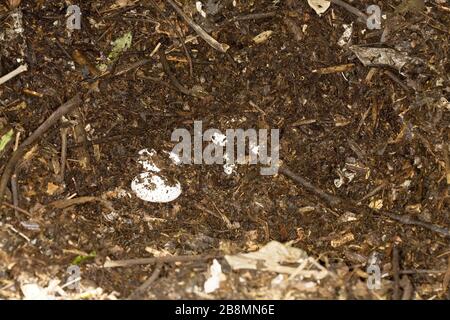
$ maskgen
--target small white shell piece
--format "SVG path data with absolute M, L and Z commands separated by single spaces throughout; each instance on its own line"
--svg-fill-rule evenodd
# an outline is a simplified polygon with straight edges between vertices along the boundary
M 142 165 L 145 171 L 134 178 L 131 184 L 131 188 L 138 198 L 142 200 L 154 203 L 165 203 L 170 202 L 176 199 L 181 195 L 182 191 L 180 183 L 176 180 L 174 185 L 169 185 L 163 174 L 161 173 L 161 169 L 156 166 L 153 159 L 158 154 L 154 149 L 150 150 L 144 149 L 138 152 L 139 158 L 138 162 Z M 170 157 L 175 164 L 177 164 L 176 159 L 169 153 Z

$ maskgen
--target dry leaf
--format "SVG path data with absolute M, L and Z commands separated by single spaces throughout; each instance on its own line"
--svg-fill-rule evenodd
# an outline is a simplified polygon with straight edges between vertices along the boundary
M 320 15 L 327 11 L 331 4 L 331 2 L 326 0 L 308 0 L 308 3 L 311 8 L 314 9 L 317 14 Z
M 259 34 L 253 38 L 253 41 L 257 44 L 258 44 L 262 43 L 266 41 L 270 38 L 274 31 L 268 30 Z
M 21 3 L 21 0 L 7 0 L 7 4 L 10 9 L 14 9 L 18 7 Z
M 373 47 L 369 47 L 353 45 L 349 49 L 354 53 L 364 66 L 380 66 L 380 65 L 393 67 L 398 70 L 401 70 L 405 64 L 413 60 L 405 54 L 396 50 L 391 48 Z
M 49 182 L 47 186 L 47 194 L 52 195 L 53 195 L 59 190 L 59 186 L 54 184 L 51 182 Z

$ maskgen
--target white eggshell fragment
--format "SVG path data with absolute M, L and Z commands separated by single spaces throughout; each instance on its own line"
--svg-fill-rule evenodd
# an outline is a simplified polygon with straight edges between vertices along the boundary
M 178 198 L 182 192 L 180 183 L 176 181 L 175 185 L 168 185 L 166 181 L 158 175 L 154 173 L 150 172 L 145 172 L 135 177 L 131 184 L 131 188 L 138 198 L 145 201 L 156 203 L 165 203 L 170 202 Z
M 155 164 L 153 159 L 157 154 L 157 152 L 153 149 L 149 151 L 148 149 L 143 149 L 138 152 L 139 156 L 139 158 L 138 162 L 142 165 L 145 170 L 156 172 L 160 172 L 161 170 Z

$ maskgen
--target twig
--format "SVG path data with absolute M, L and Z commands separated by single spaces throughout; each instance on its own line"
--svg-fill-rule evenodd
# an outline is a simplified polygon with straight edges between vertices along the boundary
M 73 59 L 72 57 L 62 45 L 56 37 L 54 39 L 56 44 L 60 50 L 64 53 L 69 60 L 67 61 L 72 61 Z M 49 39 L 48 43 L 51 44 L 51 42 Z
M 399 272 L 400 268 L 400 263 L 399 250 L 397 246 L 398 245 L 394 245 L 392 255 L 392 268 L 393 272 L 394 284 L 392 299 L 395 300 L 399 300 L 400 298 L 400 276 Z
M 189 73 L 191 78 L 195 77 L 194 76 L 193 69 L 193 64 L 192 60 L 191 55 L 190 55 L 186 45 L 184 36 L 182 35 L 178 29 L 178 28 L 175 27 L 175 31 L 180 39 L 181 44 L 185 52 L 186 57 L 188 61 L 189 67 Z
M 32 240 L 23 233 L 14 228 L 12 225 L 6 224 L 6 226 L 14 232 L 16 233 L 23 238 L 28 242 L 32 242 L 30 241 Z
M 190 25 L 199 36 L 207 42 L 210 46 L 219 51 L 223 53 L 225 53 L 229 48 L 228 44 L 224 44 L 220 43 L 212 37 L 198 25 L 190 18 L 185 14 L 183 10 L 179 8 L 177 4 L 172 0 L 166 0 L 166 2 L 170 4 L 175 11 Z
M 420 269 L 407 269 L 405 270 L 401 270 L 399 273 L 403 275 L 407 275 L 422 274 L 443 274 L 447 271 L 443 270 L 438 270 Z
M 63 183 L 65 179 L 65 172 L 67 156 L 67 136 L 68 128 L 64 126 L 61 130 L 61 151 L 60 170 L 59 182 Z
M 4 200 L 5 189 L 6 191 L 7 184 L 11 175 L 14 171 L 14 169 L 17 163 L 22 157 L 25 154 L 28 147 L 33 144 L 51 127 L 64 115 L 73 110 L 77 106 L 81 104 L 81 98 L 79 94 L 77 94 L 71 99 L 62 105 L 56 110 L 26 139 L 12 155 L 6 165 L 0 180 L 0 201 Z
M 71 199 L 67 199 L 59 200 L 53 202 L 47 205 L 58 209 L 62 209 L 70 207 L 76 205 L 78 205 L 90 202 L 99 202 L 106 208 L 112 211 L 115 211 L 110 201 L 97 197 L 89 196 L 83 196 L 85 197 L 80 197 Z
M 10 182 L 11 186 L 12 201 L 14 206 L 17 207 L 19 207 L 18 193 L 17 176 L 17 168 L 14 173 L 11 176 Z M 18 210 L 14 209 L 14 210 L 17 217 L 17 214 Z
M 9 203 L 5 201 L 0 204 L 10 208 L 22 213 L 23 213 L 28 216 L 30 217 L 32 216 L 31 213 L 21 208 Z
M 283 166 L 279 168 L 279 173 L 283 174 L 290 178 L 296 182 L 301 186 L 311 192 L 318 196 L 329 203 L 329 204 L 334 206 L 338 205 L 342 203 L 341 199 L 335 196 L 329 194 L 325 192 L 319 188 L 314 186 L 310 182 L 298 175 L 294 173 L 288 168 L 285 166 Z
M 357 204 L 361 204 L 364 201 L 370 198 L 375 195 L 386 187 L 387 183 L 388 182 L 383 182 L 383 183 L 376 187 L 371 191 L 363 197 L 357 202 Z
M 2 77 L 0 77 L 0 85 L 8 81 L 21 73 L 27 71 L 28 69 L 28 67 L 25 63 L 24 65 L 20 65 L 19 67 L 7 74 Z
M 448 150 L 450 146 L 449 142 L 448 142 L 444 144 L 443 152 L 444 154 L 444 159 L 446 176 L 446 180 L 448 187 L 450 184 L 450 157 L 448 151 Z
M 134 300 L 139 298 L 142 297 L 149 288 L 154 281 L 158 278 L 162 268 L 163 263 L 158 263 L 150 277 L 140 286 L 127 298 L 130 300 Z
M 175 32 L 177 34 L 181 41 L 180 41 L 183 48 L 185 52 L 186 57 L 188 61 L 189 66 L 189 70 L 191 78 L 193 77 L 193 64 L 192 59 L 186 46 L 185 41 L 183 36 L 178 29 L 170 20 L 171 19 L 166 19 L 167 22 L 171 25 Z M 164 14 L 163 13 L 159 7 L 154 1 L 155 0 L 151 0 L 152 3 L 155 8 L 162 14 Z
M 445 237 L 450 237 L 450 230 L 445 228 L 441 227 L 428 223 L 417 220 L 412 219 L 410 216 L 405 216 L 392 213 L 388 212 L 382 212 L 381 214 L 399 222 L 403 223 L 402 224 L 419 226 L 432 231 L 440 234 Z
M 401 283 L 403 290 L 403 294 L 401 300 L 411 300 L 413 292 L 413 288 L 412 284 L 407 275 L 403 275 L 402 280 L 401 278 Z
M 11 189 L 13 204 L 15 207 L 19 207 L 18 183 L 17 180 L 18 171 L 18 167 L 16 166 L 15 170 L 12 174 L 10 184 L 11 182 Z M 19 145 L 20 137 L 20 131 L 19 131 L 16 136 L 14 148 L 13 147 L 13 152 L 14 152 L 18 149 Z M 17 211 L 15 208 L 15 215 L 17 216 L 18 209 Z
M 385 74 L 395 82 L 401 86 L 406 92 L 410 92 L 412 88 L 409 87 L 402 82 L 394 73 L 389 70 L 384 70 L 384 74 Z
M 81 144 L 81 146 L 77 148 L 78 155 L 82 169 L 91 169 L 91 157 L 88 150 L 88 140 L 84 122 L 83 116 L 79 108 L 74 108 L 72 113 L 76 120 L 76 124 L 73 129 L 75 141 Z
M 151 81 L 162 85 L 173 90 L 178 90 L 174 86 L 169 83 L 154 77 L 139 75 L 138 78 L 143 78 L 141 79 L 149 80 Z
M 351 201 L 345 201 L 339 197 L 329 194 L 313 185 L 305 179 L 294 173 L 288 168 L 285 166 L 281 166 L 278 172 L 287 176 L 299 184 L 299 185 L 318 196 L 333 206 L 340 206 L 347 210 L 361 210 L 361 207 L 356 205 Z M 371 212 L 377 213 L 383 217 L 386 218 L 386 217 L 407 225 L 412 225 L 419 226 L 439 234 L 442 236 L 450 238 L 450 230 L 446 228 L 441 227 L 428 223 L 413 219 L 409 216 L 404 215 L 400 215 L 385 211 L 379 212 L 371 208 Z
M 141 60 L 140 60 L 127 66 L 120 70 L 115 73 L 114 76 L 119 76 L 128 72 L 135 69 L 139 68 L 152 61 L 153 60 L 147 59 L 143 59 Z
M 448 258 L 448 266 L 446 271 L 444 275 L 443 282 L 443 289 L 446 290 L 450 291 L 449 285 L 450 283 L 450 255 Z
M 159 50 L 158 52 L 160 59 L 160 61 L 162 65 L 165 72 L 171 81 L 171 82 L 176 89 L 177 89 L 182 93 L 186 95 L 193 96 L 198 96 L 195 94 L 190 90 L 184 87 L 177 79 L 171 70 L 169 64 L 165 55 L 164 50 Z
M 357 16 L 362 19 L 364 23 L 367 21 L 367 15 L 355 7 L 349 4 L 344 1 L 340 0 L 331 0 L 331 2 L 345 9 L 349 12 Z
M 207 255 L 203 256 L 197 255 L 192 256 L 167 256 L 161 257 L 143 258 L 123 260 L 110 261 L 106 261 L 103 267 L 106 268 L 125 267 L 129 266 L 145 264 L 162 263 L 189 262 L 196 261 L 208 260 L 216 258 L 216 259 L 220 257 L 216 255 Z
M 271 12 L 259 13 L 255 13 L 251 14 L 238 16 L 231 19 L 231 21 L 240 21 L 253 20 L 269 18 L 276 16 L 277 12 L 273 11 Z
M 195 207 L 202 211 L 204 211 L 224 221 L 227 227 L 227 228 L 231 230 L 236 229 L 234 225 L 231 222 L 228 217 L 225 216 L 217 207 L 213 201 L 212 203 L 213 205 L 219 213 L 220 214 L 216 214 L 214 211 L 210 210 L 199 204 L 196 204 Z
M 351 69 L 355 66 L 353 63 L 348 63 L 350 64 L 344 64 L 328 67 L 321 68 L 313 70 L 312 69 L 312 73 L 316 73 L 324 75 L 325 74 L 329 74 L 336 73 L 345 72 Z

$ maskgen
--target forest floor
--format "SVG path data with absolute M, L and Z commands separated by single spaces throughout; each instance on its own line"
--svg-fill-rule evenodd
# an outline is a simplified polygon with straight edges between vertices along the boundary
M 375 1 L 346 1 L 364 13 L 370 4 L 381 7 L 381 29 L 370 29 L 363 19 L 336 1 L 320 16 L 303 0 L 203 1 L 204 18 L 193 1 L 176 1 L 183 17 L 168 0 L 135 1 L 131 0 L 80 1 L 81 29 L 67 30 L 66 1 L 25 0 L 17 7 L 0 4 L 0 78 L 26 63 L 27 70 L 0 84 L 0 172 L 6 187 L 0 214 L 0 298 L 116 299 L 449 299 L 450 274 L 450 203 L 449 199 L 450 77 L 449 45 L 450 7 L 447 1 Z M 238 164 L 227 173 L 222 165 L 192 164 L 174 165 L 166 154 L 178 143 L 170 140 L 174 129 L 186 129 L 193 135 L 194 121 L 202 121 L 203 129 L 279 129 L 280 171 L 275 175 L 260 175 L 261 165 Z M 171 202 L 157 203 L 139 199 L 130 186 L 143 171 L 139 150 L 155 150 L 160 173 L 171 186 L 179 182 L 182 194 Z M 28 145 L 20 146 L 60 106 L 75 97 L 74 107 Z M 187 23 L 190 19 L 222 46 L 214 49 Z M 258 258 L 240 255 L 258 251 Z

